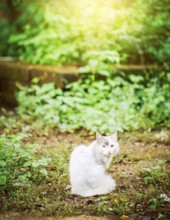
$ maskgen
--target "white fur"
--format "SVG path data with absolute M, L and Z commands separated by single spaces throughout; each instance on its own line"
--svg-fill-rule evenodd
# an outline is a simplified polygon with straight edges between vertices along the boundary
M 75 148 L 71 155 L 69 168 L 70 174 L 71 189 L 72 193 L 86 197 L 90 196 L 106 194 L 114 190 L 116 185 L 114 179 L 104 171 L 108 168 L 113 157 L 115 155 L 119 152 L 119 145 L 117 141 L 117 133 L 110 136 L 102 136 L 98 133 L 96 133 L 96 141 L 92 142 L 88 147 L 82 145 Z M 115 145 L 112 148 L 111 145 Z

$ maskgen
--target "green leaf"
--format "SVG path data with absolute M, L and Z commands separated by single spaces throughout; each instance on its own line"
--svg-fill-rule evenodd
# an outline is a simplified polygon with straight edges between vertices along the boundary
M 6 176 L 2 175 L 1 177 L 0 175 L 0 185 L 5 185 L 6 184 L 6 180 L 7 180 Z
M 103 69 L 99 70 L 98 73 L 104 76 L 109 76 L 110 74 L 111 73 L 107 70 L 103 70 L 105 69 L 101 70 Z
M 47 175 L 47 170 L 44 168 L 42 168 L 38 171 L 45 176 Z
M 35 168 L 39 166 L 41 164 L 39 162 L 35 161 L 33 163 L 32 161 L 32 166 Z
M 35 76 L 32 80 L 32 84 L 33 83 L 37 84 L 40 80 L 40 78 L 36 77 Z
M 28 161 L 24 163 L 23 166 L 24 167 L 26 167 L 31 166 L 32 162 L 33 161 Z
M 0 160 L 0 167 L 4 167 L 6 164 L 7 163 L 3 160 Z

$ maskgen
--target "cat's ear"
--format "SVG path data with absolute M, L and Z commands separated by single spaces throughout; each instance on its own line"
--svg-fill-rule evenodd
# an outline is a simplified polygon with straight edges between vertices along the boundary
M 116 143 L 118 138 L 117 132 L 117 131 L 111 135 L 111 137 Z
M 100 142 L 101 141 L 103 137 L 102 136 L 99 132 L 96 132 L 96 140 Z

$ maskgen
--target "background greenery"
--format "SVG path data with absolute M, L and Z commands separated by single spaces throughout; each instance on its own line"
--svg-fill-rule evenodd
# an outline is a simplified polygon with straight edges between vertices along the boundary
M 105 1 L 101 0 L 87 1 L 77 1 L 66 0 L 62 1 L 44 0 L 42 1 L 38 0 L 34 1 L 8 0 L 8 1 L 0 3 L 2 16 L 1 17 L 1 27 L 2 27 L 0 51 L 2 55 L 8 55 L 16 57 L 20 60 L 29 63 L 37 64 L 64 65 L 82 65 L 78 70 L 82 73 L 93 73 L 88 77 L 82 77 L 78 82 L 70 84 L 64 90 L 56 89 L 54 84 L 52 83 L 39 86 L 38 79 L 33 80 L 33 84 L 29 87 L 25 87 L 18 85 L 20 91 L 16 94 L 19 105 L 17 109 L 18 114 L 22 115 L 24 119 L 28 117 L 32 120 L 38 120 L 42 127 L 47 124 L 52 127 L 58 127 L 62 130 L 72 131 L 76 129 L 84 128 L 92 133 L 98 130 L 104 133 L 109 133 L 115 130 L 121 131 L 141 129 L 145 130 L 154 129 L 158 127 L 164 127 L 169 128 L 170 102 L 169 70 L 165 71 L 159 70 L 140 76 L 130 74 L 126 77 L 122 73 L 117 76 L 113 70 L 113 64 L 125 63 L 142 64 L 146 63 L 153 64 L 165 64 L 169 62 L 170 48 L 170 4 L 169 0 L 148 0 L 147 2 L 143 0 L 113 0 Z M 105 76 L 105 79 L 98 79 L 98 74 Z
M 28 121 L 37 121 L 40 126 L 44 128 L 47 126 L 52 127 L 58 127 L 63 131 L 68 131 L 72 132 L 76 129 L 84 128 L 93 134 L 98 130 L 104 134 L 110 134 L 115 130 L 120 131 L 145 130 L 149 130 L 157 128 L 170 128 L 170 122 L 169 118 L 170 112 L 170 101 L 169 97 L 170 91 L 170 73 L 161 72 L 157 77 L 153 76 L 148 78 L 140 76 L 130 75 L 125 79 L 122 76 L 108 77 L 104 80 L 95 80 L 94 76 L 88 77 L 67 85 L 66 90 L 56 89 L 54 83 L 48 83 L 41 86 L 37 85 L 38 79 L 35 78 L 32 85 L 28 87 L 18 86 L 20 90 L 17 94 L 17 98 L 19 105 L 17 109 L 17 113 L 22 116 L 23 120 Z
M 169 62 L 170 52 L 170 0 L 113 0 L 105 1 L 101 0 L 87 1 L 72 1 L 68 0 L 60 1 L 47 0 L 35 1 L 8 0 L 0 3 L 1 11 L 1 20 L 0 24 L 1 34 L 0 39 L 1 43 L 0 48 L 0 54 L 4 56 L 14 56 L 27 63 L 42 64 L 48 64 L 52 65 L 73 63 L 78 64 L 85 64 L 87 68 L 83 70 L 97 72 L 99 66 L 102 71 L 107 70 L 109 64 L 126 63 L 140 64 L 149 63 L 160 63 Z

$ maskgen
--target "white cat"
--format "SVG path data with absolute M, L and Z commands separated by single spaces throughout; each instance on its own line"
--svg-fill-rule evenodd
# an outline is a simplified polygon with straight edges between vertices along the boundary
M 80 196 L 86 197 L 98 195 L 106 194 L 114 190 L 116 185 L 114 179 L 109 175 L 105 171 L 109 166 L 114 155 L 116 155 L 119 151 L 119 145 L 117 141 L 117 133 L 115 133 L 110 136 L 103 136 L 97 132 L 96 135 L 96 140 L 87 147 L 85 145 L 81 145 L 74 149 L 71 155 L 69 167 L 70 176 L 71 190 L 73 194 L 82 195 Z

